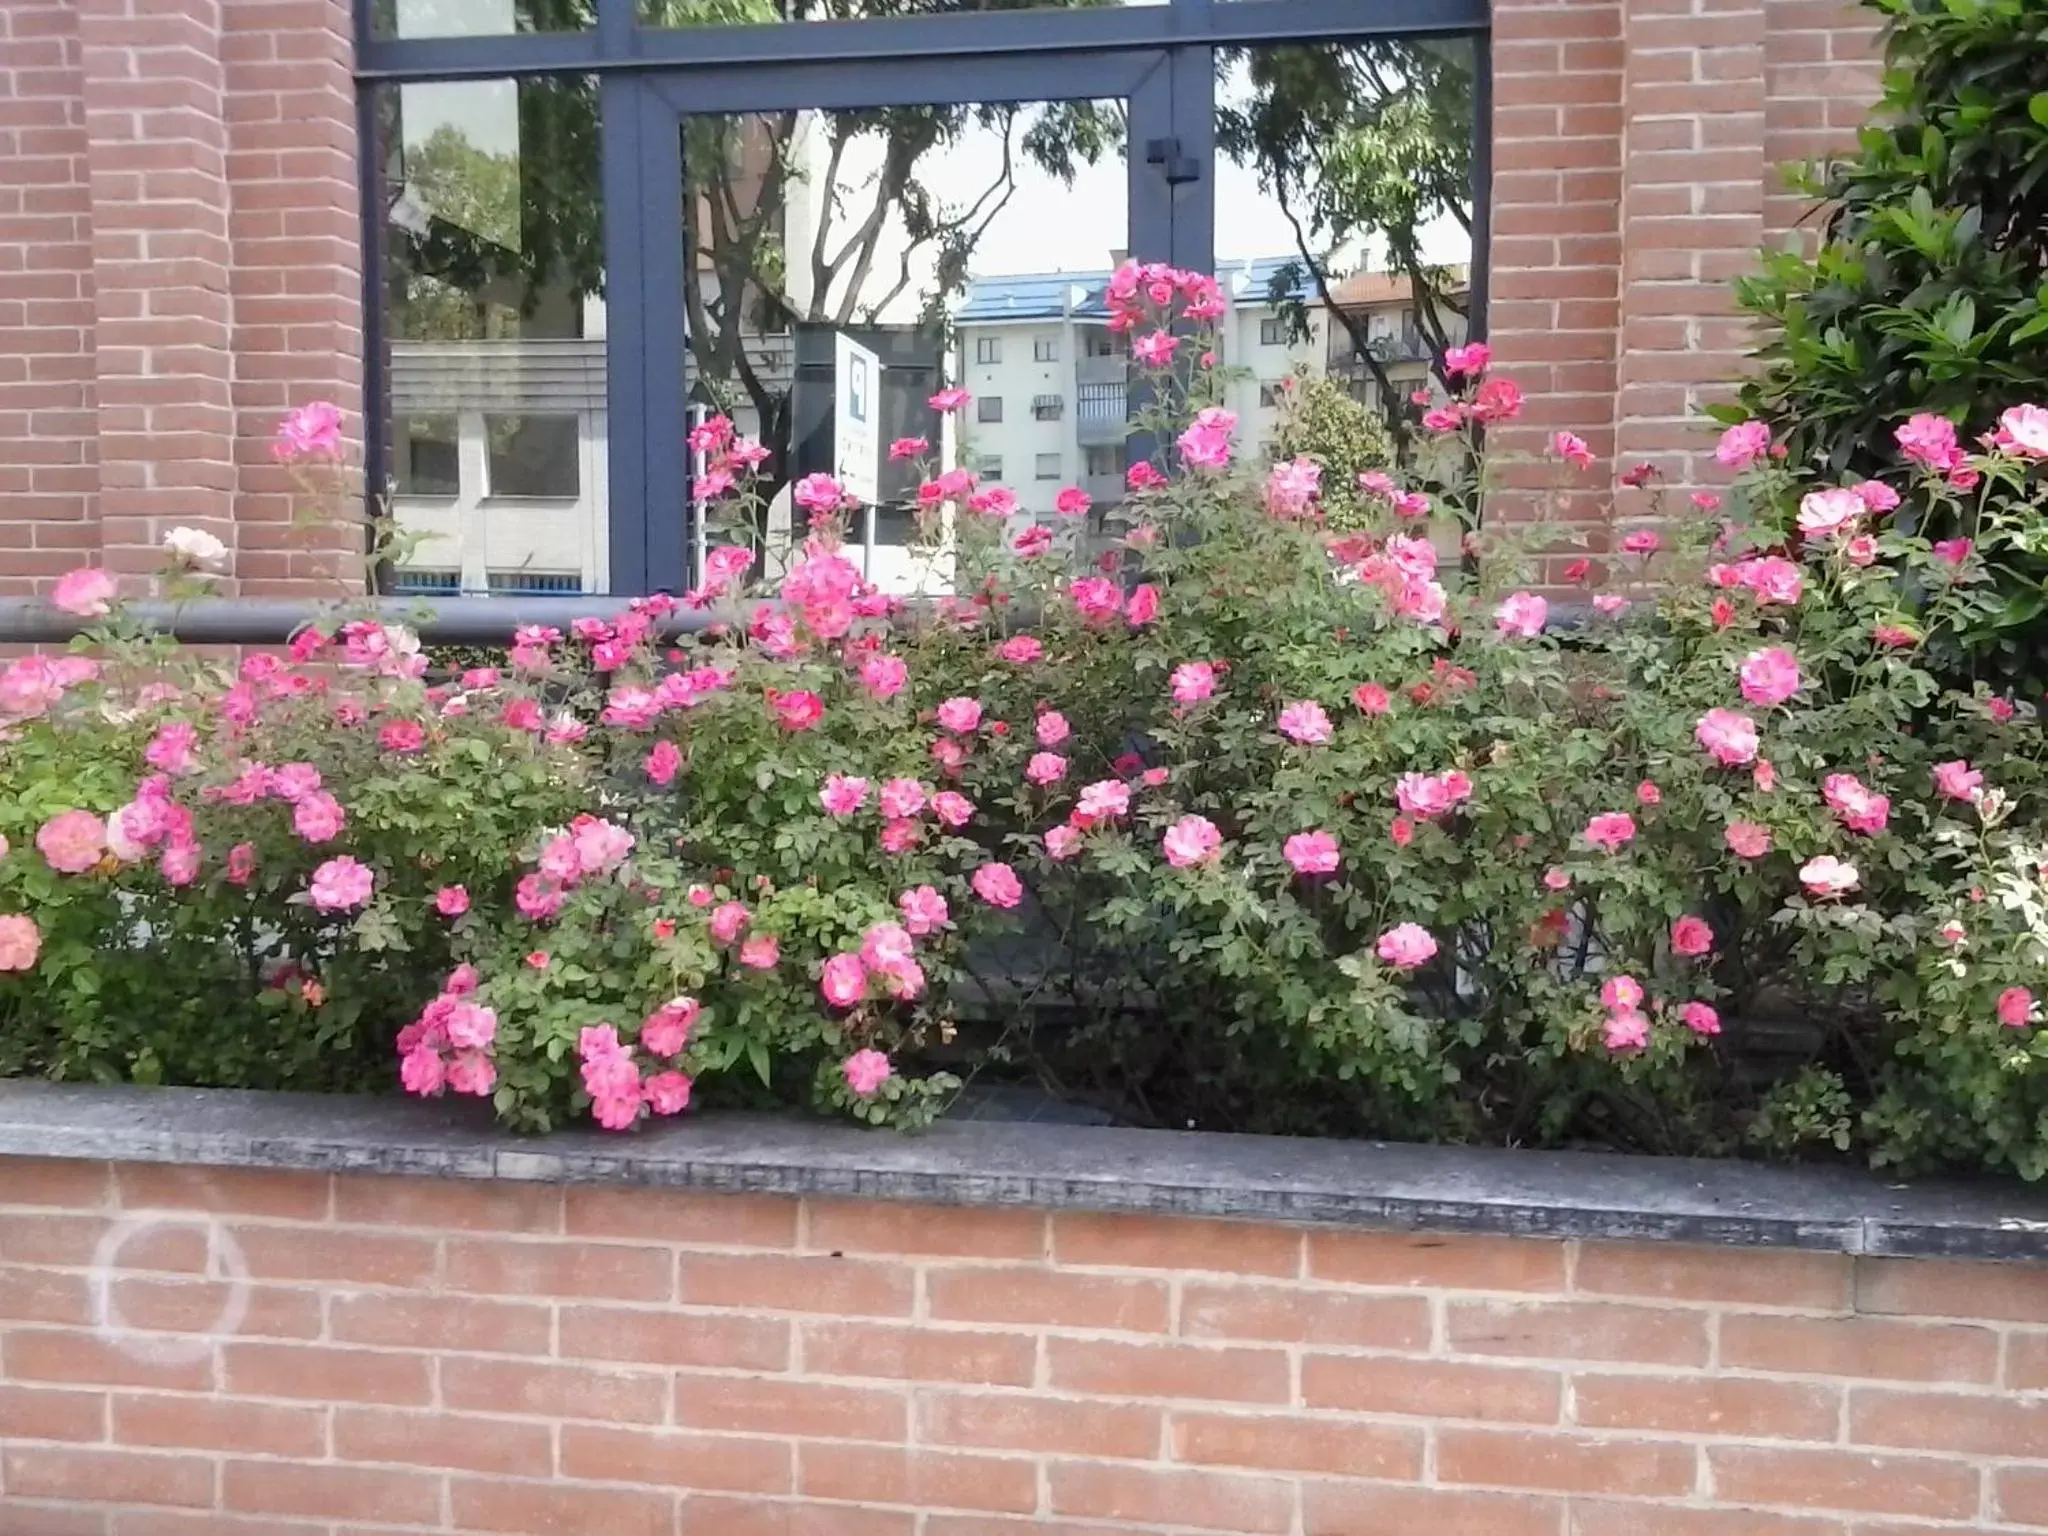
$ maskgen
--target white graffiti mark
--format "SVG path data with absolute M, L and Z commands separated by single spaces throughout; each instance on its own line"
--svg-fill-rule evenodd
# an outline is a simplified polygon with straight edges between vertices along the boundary
M 186 1365 L 209 1357 L 218 1339 L 238 1334 L 250 1305 L 250 1278 L 245 1255 L 233 1234 L 209 1214 L 188 1212 L 141 1212 L 121 1218 L 106 1230 L 95 1249 L 89 1280 L 91 1320 L 98 1337 L 107 1345 L 145 1364 Z M 135 1328 L 121 1312 L 115 1293 L 117 1261 L 124 1248 L 134 1239 L 159 1230 L 188 1228 L 204 1232 L 207 1245 L 206 1279 L 226 1282 L 227 1294 L 218 1314 L 204 1330 L 171 1332 Z

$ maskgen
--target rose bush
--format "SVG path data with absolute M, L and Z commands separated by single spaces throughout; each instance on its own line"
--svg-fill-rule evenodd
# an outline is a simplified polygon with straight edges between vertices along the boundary
M 2044 495 L 2029 415 L 2002 441 L 1938 467 L 1911 441 L 1887 478 L 1805 493 L 1792 542 L 1760 543 L 1795 494 L 1766 433 L 1738 427 L 1722 450 L 1753 474 L 1729 515 L 1704 496 L 1624 535 L 1618 558 L 1565 560 L 1543 505 L 1467 479 L 1477 429 L 1521 408 L 1478 344 L 1457 350 L 1458 394 L 1429 412 L 1444 447 L 1427 494 L 1378 470 L 1356 477 L 1370 527 L 1330 529 L 1316 460 L 1240 465 L 1205 333 L 1221 306 L 1206 278 L 1127 267 L 1110 289 L 1117 319 L 1153 360 L 1152 459 L 1133 467 L 1123 540 L 1089 570 L 965 470 L 931 471 L 917 499 L 925 551 L 959 595 L 909 608 L 870 589 L 838 548 L 848 498 L 827 475 L 792 487 L 807 525 L 793 549 L 755 549 L 754 447 L 721 420 L 696 429 L 713 544 L 701 588 L 553 630 L 521 630 L 502 660 L 434 677 L 405 630 L 341 616 L 227 672 L 135 632 L 103 580 L 76 579 L 55 599 L 106 619 L 71 655 L 12 662 L 0 684 L 8 746 L 0 814 L 0 1069 L 67 1077 L 404 1089 L 490 1098 L 508 1123 L 537 1130 L 585 1114 L 616 1130 L 705 1101 L 797 1097 L 874 1121 L 916 1124 L 942 1109 L 960 1067 L 1029 1074 L 1153 1123 L 1692 1151 L 1851 1147 L 1882 1162 L 2048 1170 L 2044 738 L 2027 701 L 1943 692 L 1922 659 L 1981 603 L 2000 530 Z M 1953 493 L 1959 463 L 1988 512 L 1974 546 L 1929 546 L 1896 511 Z M 1559 433 L 1550 458 L 1560 493 L 1584 475 L 1585 445 Z M 1474 530 L 1440 553 L 1441 513 Z

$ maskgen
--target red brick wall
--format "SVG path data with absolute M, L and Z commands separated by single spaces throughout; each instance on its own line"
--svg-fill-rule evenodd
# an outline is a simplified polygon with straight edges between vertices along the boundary
M 122 571 L 151 569 L 162 532 L 177 521 L 207 525 L 234 545 L 242 591 L 314 593 L 336 571 L 345 538 L 289 525 L 290 479 L 268 457 L 269 431 L 287 403 L 324 396 L 353 409 L 360 401 L 360 319 L 354 126 L 345 0 L 0 0 L 0 592 L 26 590 L 91 555 Z M 1496 0 L 1492 328 L 1501 364 L 1532 396 L 1524 423 L 1495 435 L 1509 451 L 1535 451 L 1560 426 L 1580 431 L 1603 457 L 1569 511 L 1593 525 L 1607 520 L 1614 468 L 1651 458 L 1679 490 L 1717 480 L 1695 409 L 1740 369 L 1747 331 L 1732 313 L 1726 282 L 1803 211 L 1782 191 L 1773 167 L 1844 142 L 1876 89 L 1869 12 L 1831 0 Z M 1641 500 L 1623 492 L 1622 516 L 1640 514 Z
M 2048 1529 L 2048 1268 L 1762 1251 L 1380 1234 L 1117 1216 L 935 1209 L 611 1189 L 252 1173 L 0 1159 L 0 1530 L 11 1536 L 301 1536 L 439 1531 L 632 1536 L 1082 1536 L 1199 1531 L 1317 1536 L 1882 1536 Z

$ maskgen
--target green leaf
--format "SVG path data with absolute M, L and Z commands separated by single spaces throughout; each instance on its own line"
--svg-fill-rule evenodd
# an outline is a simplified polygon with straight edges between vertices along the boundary
M 2041 91 L 2031 96 L 2028 102 L 2028 113 L 2035 123 L 2048 129 L 2048 91 Z
M 771 1066 L 769 1050 L 765 1040 L 757 1037 L 748 1041 L 746 1045 L 746 1055 L 762 1085 L 767 1088 L 771 1082 Z

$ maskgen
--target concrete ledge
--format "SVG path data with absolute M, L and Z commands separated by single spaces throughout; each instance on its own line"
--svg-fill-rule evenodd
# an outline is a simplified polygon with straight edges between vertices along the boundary
M 613 1184 L 939 1204 L 1153 1213 L 1420 1231 L 1777 1247 L 1876 1255 L 2048 1261 L 2048 1191 L 2002 1182 L 1894 1184 L 1852 1169 L 1779 1169 L 1735 1162 L 1469 1149 L 1038 1124 L 945 1123 L 918 1137 L 791 1119 L 733 1115 L 691 1116 L 630 1137 L 583 1131 L 524 1141 L 494 1129 L 481 1105 L 205 1090 L 89 1087 L 0 1081 L 0 1155 L 483 1179 Z M 0 1161 L 0 1205 L 6 1202 L 7 1169 Z

